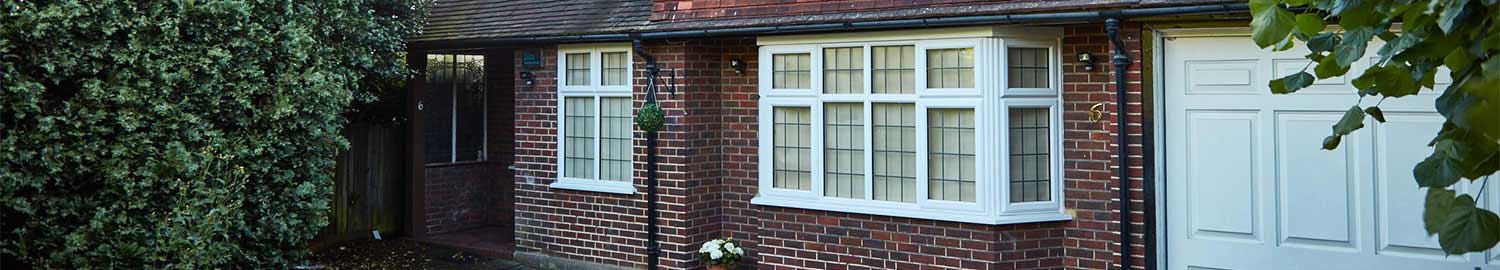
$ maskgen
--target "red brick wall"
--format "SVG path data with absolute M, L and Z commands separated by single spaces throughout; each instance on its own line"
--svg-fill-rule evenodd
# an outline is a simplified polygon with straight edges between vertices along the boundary
M 668 126 L 662 134 L 662 181 L 664 266 L 673 269 L 699 267 L 692 253 L 699 243 L 713 237 L 731 236 L 743 242 L 749 253 L 744 264 L 763 269 L 1101 269 L 1117 263 L 1118 216 L 1113 165 L 1114 134 L 1112 113 L 1099 123 L 1088 121 L 1087 110 L 1096 103 L 1105 103 L 1106 112 L 1113 112 L 1114 102 L 1108 43 L 1101 24 L 1066 25 L 1063 56 L 1087 51 L 1106 62 L 1096 63 L 1096 71 L 1086 72 L 1070 57 L 1064 58 L 1064 178 L 1065 206 L 1077 213 L 1073 221 L 1017 224 L 996 226 L 750 205 L 757 191 L 757 123 L 756 48 L 752 39 L 674 40 L 647 44 L 664 69 L 677 71 L 679 92 L 676 96 L 660 95 L 668 114 Z M 539 48 L 546 67 L 529 71 L 537 74 L 536 86 L 518 86 L 516 97 L 517 123 L 518 248 L 613 265 L 638 266 L 644 265 L 644 197 L 640 195 L 616 195 L 547 188 L 554 176 L 556 130 L 555 47 Z M 1131 77 L 1132 177 L 1141 176 L 1140 144 L 1140 26 L 1128 25 L 1125 35 L 1132 54 Z M 1135 266 L 1143 267 L 1142 180 L 1137 177 L 1130 190 L 1134 192 Z M 644 134 L 637 133 L 637 187 L 644 190 Z M 727 67 L 732 59 L 744 60 L 747 70 L 741 75 Z M 636 86 L 645 84 L 637 72 Z M 637 103 L 644 99 L 637 86 Z M 637 71 L 644 64 L 636 60 Z
M 900 8 L 953 6 L 968 4 L 993 3 L 998 1 L 966 0 L 800 0 L 796 1 L 778 0 L 655 0 L 651 19 L 681 21 L 733 17 L 738 18 L 822 14 L 831 13 L 880 10 Z
M 426 184 L 425 217 L 426 223 L 424 227 L 428 235 L 464 230 L 491 224 L 494 219 L 499 216 L 494 206 L 494 198 L 491 194 L 503 192 L 496 185 L 495 168 L 488 163 L 478 163 L 474 164 L 432 167 L 427 167 L 425 174 Z

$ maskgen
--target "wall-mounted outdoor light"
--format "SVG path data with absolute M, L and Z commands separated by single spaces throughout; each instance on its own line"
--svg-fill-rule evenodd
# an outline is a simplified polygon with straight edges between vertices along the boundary
M 746 68 L 746 66 L 744 62 L 738 59 L 734 59 L 730 60 L 730 66 L 736 73 L 737 74 L 743 74 Z
M 519 76 L 523 81 L 525 85 L 534 85 L 534 77 L 532 73 L 528 71 L 521 71 L 523 72 L 519 72 Z
M 1086 52 L 1082 52 L 1077 54 L 1077 61 L 1083 65 L 1083 71 L 1094 71 L 1094 60 L 1090 54 Z

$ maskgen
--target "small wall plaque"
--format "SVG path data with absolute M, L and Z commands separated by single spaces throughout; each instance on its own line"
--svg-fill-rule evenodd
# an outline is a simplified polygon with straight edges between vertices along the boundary
M 521 60 L 522 68 L 529 69 L 542 68 L 542 62 L 540 53 L 534 50 L 527 50 L 521 52 Z

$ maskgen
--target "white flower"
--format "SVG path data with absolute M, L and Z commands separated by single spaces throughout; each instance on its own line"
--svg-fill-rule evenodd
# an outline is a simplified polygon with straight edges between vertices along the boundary
M 732 249 L 732 252 L 737 255 L 744 255 L 744 252 L 742 248 L 736 247 Z
M 724 245 L 724 249 L 731 250 L 736 248 L 734 244 L 735 243 L 727 243 Z
M 715 260 L 720 258 L 724 255 L 722 251 L 716 249 L 714 250 L 709 251 L 709 255 L 711 259 L 715 259 Z

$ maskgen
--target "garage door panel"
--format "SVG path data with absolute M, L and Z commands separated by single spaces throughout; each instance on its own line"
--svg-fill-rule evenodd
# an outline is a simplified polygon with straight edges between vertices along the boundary
M 1444 118 L 1434 113 L 1396 113 L 1387 115 L 1387 123 L 1371 126 L 1376 138 L 1376 161 L 1378 188 L 1375 201 L 1379 223 L 1377 253 L 1429 259 L 1445 260 L 1462 258 L 1445 258 L 1436 238 L 1428 236 L 1421 222 L 1426 190 L 1419 189 L 1410 169 L 1433 151 L 1426 144 L 1441 126 Z
M 1188 87 L 1186 93 L 1190 95 L 1254 95 L 1260 92 L 1255 82 L 1259 81 L 1257 75 L 1259 61 L 1252 59 L 1242 59 L 1238 60 L 1211 60 L 1187 61 L 1186 66 L 1187 73 L 1184 79 Z
M 1338 122 L 1344 112 L 1336 111 L 1319 112 L 1276 112 L 1276 165 L 1278 194 L 1278 223 L 1280 244 L 1284 246 L 1342 251 L 1355 251 L 1358 247 L 1359 209 L 1354 194 L 1358 193 L 1359 171 L 1365 169 L 1360 162 L 1359 151 L 1367 151 L 1359 142 L 1365 141 L 1358 135 L 1345 138 L 1341 147 L 1331 151 L 1321 149 L 1321 140 L 1329 133 L 1321 131 Z
M 1191 219 L 1188 229 L 1193 237 L 1201 239 L 1213 239 L 1246 242 L 1260 242 L 1259 224 L 1260 216 L 1257 201 L 1260 189 L 1256 186 L 1256 148 L 1259 130 L 1259 111 L 1188 111 L 1187 137 L 1192 141 L 1188 150 L 1188 174 L 1191 180 L 1186 185 L 1191 194 L 1189 203 Z
M 1426 91 L 1416 96 L 1378 101 L 1379 97 L 1358 97 L 1349 78 L 1327 78 L 1291 95 L 1270 95 L 1267 81 L 1311 67 L 1301 52 L 1272 52 L 1254 47 L 1245 36 L 1168 38 L 1163 45 L 1163 122 L 1167 269 L 1477 269 L 1500 269 L 1500 251 L 1462 256 L 1444 256 L 1435 238 L 1426 235 L 1421 218 L 1425 190 L 1417 189 L 1410 169 L 1432 151 L 1426 144 L 1444 121 L 1432 108 L 1438 92 Z M 1319 150 L 1324 139 L 1349 105 L 1370 106 L 1378 102 L 1389 122 L 1380 124 L 1368 118 L 1365 128 L 1343 138 L 1340 148 L 1331 151 Z M 1353 65 L 1349 74 L 1359 74 L 1373 62 L 1365 58 Z M 1500 207 L 1500 196 L 1486 193 L 1489 207 Z M 1436 80 L 1440 88 L 1450 81 L 1443 69 Z M 1477 186 L 1459 188 L 1461 192 L 1476 192 Z

